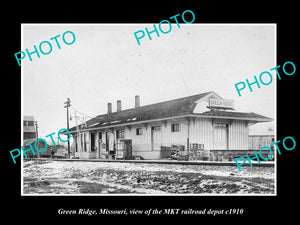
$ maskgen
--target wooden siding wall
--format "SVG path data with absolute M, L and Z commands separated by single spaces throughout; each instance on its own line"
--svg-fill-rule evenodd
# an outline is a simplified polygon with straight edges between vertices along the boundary
M 188 126 L 187 119 L 176 119 L 160 122 L 136 125 L 119 127 L 113 129 L 113 135 L 116 139 L 116 132 L 119 128 L 124 130 L 124 139 L 131 139 L 132 141 L 133 155 L 138 155 L 150 159 L 159 157 L 159 151 L 152 151 L 151 140 L 151 126 L 160 126 L 161 130 L 161 146 L 184 145 L 186 150 L 187 148 Z M 190 118 L 189 137 L 189 143 L 195 143 L 204 144 L 204 150 L 212 150 L 214 147 L 214 132 L 213 119 L 203 118 Z M 240 121 L 236 120 L 231 122 L 227 121 L 218 121 L 221 122 L 229 123 L 228 130 L 228 146 L 229 150 L 248 150 L 248 132 L 249 130 L 246 121 Z M 91 132 L 95 133 L 95 142 L 97 147 L 97 151 L 93 152 L 90 151 L 90 132 L 87 132 L 87 151 L 85 154 L 90 155 L 86 157 L 104 158 L 107 153 L 105 148 L 100 148 L 98 143 L 100 130 Z M 180 130 L 177 132 L 171 132 L 171 124 L 178 123 L 180 124 Z M 102 129 L 102 143 L 108 144 L 106 141 L 105 135 L 106 131 Z M 136 128 L 141 128 L 142 135 L 136 135 Z M 80 146 L 80 139 L 78 144 Z
M 271 142 L 272 144 L 275 140 L 273 139 L 275 138 L 274 135 L 249 135 L 249 149 L 252 150 L 258 150 L 263 147 L 266 146 L 271 146 Z
M 151 126 L 148 125 L 147 129 L 144 125 L 139 125 L 141 126 L 131 126 L 131 128 L 125 128 L 125 136 L 124 134 L 125 139 L 132 139 L 132 143 L 133 153 L 139 152 L 140 151 L 144 152 L 147 151 L 151 151 Z M 136 135 L 136 130 L 137 128 L 141 128 L 142 132 L 142 135 Z
M 184 119 L 177 119 L 175 120 L 168 120 L 166 124 L 162 125 L 162 134 L 163 132 L 162 144 L 163 146 L 180 145 L 185 145 L 185 149 L 186 148 L 187 138 L 187 121 Z M 177 123 L 181 124 L 178 126 L 180 126 L 179 131 L 173 132 L 171 132 L 171 128 L 172 124 L 179 124 Z
M 212 119 L 194 118 L 192 118 L 190 122 L 190 143 L 193 143 L 204 144 L 204 150 L 208 150 L 213 149 L 213 130 Z
M 214 132 L 213 119 L 208 119 L 197 118 L 191 119 L 190 128 L 190 143 L 195 143 L 204 144 L 204 150 L 214 150 Z M 245 121 L 240 121 L 236 120 L 231 122 L 227 121 L 215 121 L 215 123 L 221 122 L 229 124 L 228 131 L 228 146 L 229 150 L 244 150 L 248 149 L 248 133 L 249 131 L 248 126 Z
M 247 121 L 232 121 L 231 126 L 229 126 L 229 149 L 236 150 L 247 150 L 248 148 L 248 138 L 249 128 L 247 123 L 245 122 Z

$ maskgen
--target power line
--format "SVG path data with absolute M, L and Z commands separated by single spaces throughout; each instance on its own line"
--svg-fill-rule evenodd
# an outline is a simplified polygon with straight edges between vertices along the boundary
M 67 109 L 67 128 L 69 131 L 69 110 L 68 110 L 71 105 L 70 97 L 69 99 L 68 97 L 66 102 L 63 103 L 65 104 L 64 107 L 65 108 Z M 68 156 L 70 159 L 70 143 L 68 140 Z
M 190 94 L 188 88 L 183 77 L 181 73 L 180 74 L 181 77 L 185 87 L 188 94 L 189 96 Z
M 82 115 L 84 115 L 81 117 L 88 118 L 95 118 L 90 116 L 89 116 L 81 112 L 73 107 L 71 107 L 73 110 Z

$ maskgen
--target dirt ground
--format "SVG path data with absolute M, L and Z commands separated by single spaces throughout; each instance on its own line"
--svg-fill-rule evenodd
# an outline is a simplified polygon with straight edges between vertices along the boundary
M 34 160 L 23 161 L 23 194 L 46 194 L 50 195 L 63 194 L 123 194 L 152 194 L 157 195 L 180 194 L 234 194 L 245 195 L 274 194 L 275 189 L 275 176 L 273 167 L 244 167 L 240 173 L 235 166 L 182 165 L 162 164 L 103 162 L 56 161 L 46 160 L 41 161 Z

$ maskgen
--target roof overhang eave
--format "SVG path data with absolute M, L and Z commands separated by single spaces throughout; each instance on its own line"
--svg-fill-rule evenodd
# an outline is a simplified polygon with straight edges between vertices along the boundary
M 80 129 L 78 130 L 81 132 L 95 130 L 103 129 L 108 129 L 116 127 L 122 127 L 127 126 L 140 124 L 147 123 L 157 122 L 165 120 L 168 120 L 176 118 L 182 118 L 190 116 L 190 114 L 184 114 L 186 115 L 181 115 L 169 117 L 160 118 L 158 119 L 144 120 L 132 122 L 123 123 L 111 125 L 103 126 L 96 126 L 92 128 Z M 75 130 L 73 130 L 69 132 L 72 133 L 76 133 L 79 131 Z
M 199 114 L 184 114 L 186 115 L 181 115 L 169 117 L 161 118 L 157 119 L 145 120 L 132 122 L 116 124 L 112 125 L 102 126 L 93 127 L 93 128 L 80 129 L 79 132 L 84 132 L 88 131 L 97 130 L 111 129 L 109 128 L 122 127 L 127 126 L 140 124 L 147 123 L 155 122 L 172 119 L 176 118 L 193 117 L 201 118 L 220 119 L 226 119 L 243 120 L 256 123 L 263 122 L 270 122 L 274 120 L 270 118 L 259 118 L 243 117 L 239 117 L 219 116 L 215 116 Z M 76 130 L 72 130 L 74 131 L 70 131 L 70 133 L 76 133 L 79 131 Z
M 244 117 L 240 117 L 224 116 L 215 116 L 199 114 L 193 114 L 188 116 L 195 117 L 205 118 L 222 119 L 229 119 L 240 120 L 244 120 L 258 123 L 261 122 L 271 122 L 274 120 L 270 118 L 258 118 Z

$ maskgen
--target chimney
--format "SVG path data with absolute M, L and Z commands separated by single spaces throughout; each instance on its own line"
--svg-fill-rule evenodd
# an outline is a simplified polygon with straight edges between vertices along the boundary
M 108 114 L 112 113 L 112 103 L 108 103 Z
M 122 110 L 121 107 L 121 100 L 117 100 L 117 112 L 120 112 Z
M 137 95 L 135 97 L 135 108 L 140 107 L 140 97 L 141 96 Z

